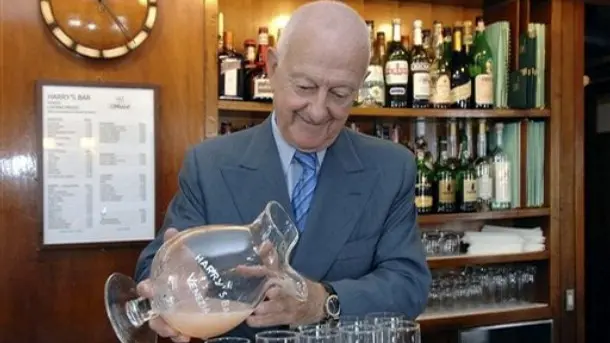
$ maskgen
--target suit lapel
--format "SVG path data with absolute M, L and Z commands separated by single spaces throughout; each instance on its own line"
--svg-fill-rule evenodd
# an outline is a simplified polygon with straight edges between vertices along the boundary
M 243 223 L 250 224 L 263 210 L 268 202 L 274 200 L 280 203 L 288 214 L 293 218 L 292 209 L 289 199 L 286 182 L 276 144 L 273 136 L 270 116 L 263 123 L 256 128 L 250 143 L 244 152 L 242 158 L 237 166 L 227 166 L 221 168 L 221 172 L 227 188 L 228 188 Z
M 315 193 L 307 220 L 305 229 L 293 255 L 292 264 L 295 269 L 312 279 L 319 280 L 324 277 L 337 255 L 347 241 L 361 213 L 366 210 L 365 205 L 378 181 L 379 175 L 377 169 L 365 169 L 354 148 L 350 135 L 345 128 L 335 142 L 328 150 L 323 163 Z

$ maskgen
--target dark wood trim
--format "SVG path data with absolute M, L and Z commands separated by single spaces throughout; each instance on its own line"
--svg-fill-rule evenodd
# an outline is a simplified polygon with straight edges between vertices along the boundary
M 204 73 L 203 77 L 207 80 L 204 84 L 204 92 L 202 101 L 204 101 L 204 127 L 201 128 L 202 132 L 201 139 L 211 138 L 217 136 L 219 124 L 218 115 L 218 84 L 217 80 L 218 66 L 217 58 L 218 44 L 218 0 L 205 0 L 204 3 L 204 53 Z
M 548 260 L 550 255 L 548 251 L 543 251 L 539 252 L 495 255 L 482 255 L 478 256 L 474 255 L 445 256 L 439 257 L 430 257 L 427 259 L 428 267 L 432 269 L 464 267 L 472 265 L 481 265 L 498 264 L 522 262 L 544 261 Z
M 511 219 L 528 218 L 549 216 L 550 212 L 550 208 L 528 208 L 526 209 L 517 209 L 502 211 L 475 212 L 471 213 L 432 214 L 422 215 L 418 215 L 418 223 L 424 225 L 437 224 L 441 224 L 450 222 L 465 221 L 500 220 L 503 219 Z
M 470 109 L 466 110 L 458 109 L 424 109 L 402 108 L 362 108 L 356 107 L 351 110 L 351 116 L 376 117 L 419 117 L 421 116 L 429 118 L 547 118 L 551 115 L 549 109 L 527 109 L 523 110 L 517 109 L 504 109 L 482 110 Z M 225 111 L 256 112 L 262 112 L 268 115 L 272 110 L 272 105 L 269 103 L 238 101 L 218 100 L 218 110 Z

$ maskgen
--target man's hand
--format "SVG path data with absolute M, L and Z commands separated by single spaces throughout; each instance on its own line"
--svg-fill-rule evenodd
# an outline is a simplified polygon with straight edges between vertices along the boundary
M 178 332 L 170 327 L 161 317 L 157 317 L 150 320 L 148 324 L 152 330 L 156 332 L 159 336 L 163 337 L 167 337 L 171 338 L 175 342 L 189 342 L 190 338 L 183 335 Z M 153 296 L 153 292 L 151 283 L 149 279 L 141 281 L 137 286 L 137 290 L 140 296 L 145 297 L 151 299 Z M 170 228 L 165 231 L 164 237 L 164 241 L 166 241 L 178 233 L 176 229 Z
M 281 287 L 275 286 L 271 287 L 266 293 L 266 299 L 258 305 L 253 314 L 247 320 L 247 324 L 252 327 L 264 327 L 280 325 L 303 325 L 317 323 L 324 319 L 324 305 L 328 295 L 325 289 L 321 284 L 310 281 L 307 281 L 308 297 L 307 301 L 301 302 L 283 291 Z

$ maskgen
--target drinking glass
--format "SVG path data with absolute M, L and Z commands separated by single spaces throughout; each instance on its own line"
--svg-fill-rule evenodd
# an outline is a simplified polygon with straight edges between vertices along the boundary
M 379 325 L 383 323 L 401 320 L 405 320 L 408 318 L 403 314 L 395 312 L 377 312 L 375 313 L 370 313 L 365 316 L 365 321 L 369 324 L 375 325 Z
M 299 343 L 300 338 L 300 334 L 294 331 L 280 330 L 274 330 L 270 331 L 264 331 L 256 334 L 255 339 L 256 343 Z
M 406 320 L 398 320 L 400 321 L 386 322 L 381 324 L 381 341 L 385 343 L 421 343 L 421 335 L 420 326 L 417 322 Z
M 304 325 L 298 325 L 295 329 L 299 332 L 308 331 L 313 329 L 320 330 L 324 329 L 326 330 L 330 329 L 331 325 L 327 322 L 323 322 L 325 323 L 308 324 Z
M 273 285 L 281 286 L 285 292 L 301 302 L 307 300 L 307 289 L 305 281 L 289 264 L 289 257 L 299 237 L 299 231 L 279 203 L 271 201 L 251 225 L 208 225 L 184 230 L 165 242 L 156 254 L 152 262 L 150 278 L 153 295 L 151 299 L 139 297 L 134 280 L 127 276 L 115 273 L 108 278 L 105 285 L 105 304 L 108 317 L 117 336 L 122 343 L 154 343 L 157 335 L 145 323 L 158 316 L 162 317 L 171 327 L 187 336 L 203 339 L 220 336 L 234 328 L 246 319 L 263 299 L 267 289 Z
M 358 325 L 347 325 L 338 327 L 340 341 L 343 343 L 375 343 L 382 342 L 381 331 L 379 327 L 369 324 L 362 324 Z
M 239 337 L 234 337 L 228 336 L 230 337 L 222 337 L 213 339 L 209 339 L 204 342 L 206 343 L 251 343 L 250 339 Z
M 361 325 L 366 324 L 366 321 L 364 317 L 356 316 L 341 316 L 338 321 L 337 324 L 338 327 L 342 326 L 346 326 Z
M 307 329 L 300 332 L 300 343 L 334 343 L 339 341 L 339 334 L 338 330 L 333 328 L 320 326 L 313 328 Z

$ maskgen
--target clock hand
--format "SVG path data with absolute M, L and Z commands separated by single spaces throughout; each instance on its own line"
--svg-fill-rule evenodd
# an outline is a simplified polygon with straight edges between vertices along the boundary
M 111 17 L 119 29 L 122 33 L 127 43 L 130 41 L 129 34 L 127 29 L 114 13 L 107 4 L 105 0 L 97 0 L 100 5 Z

